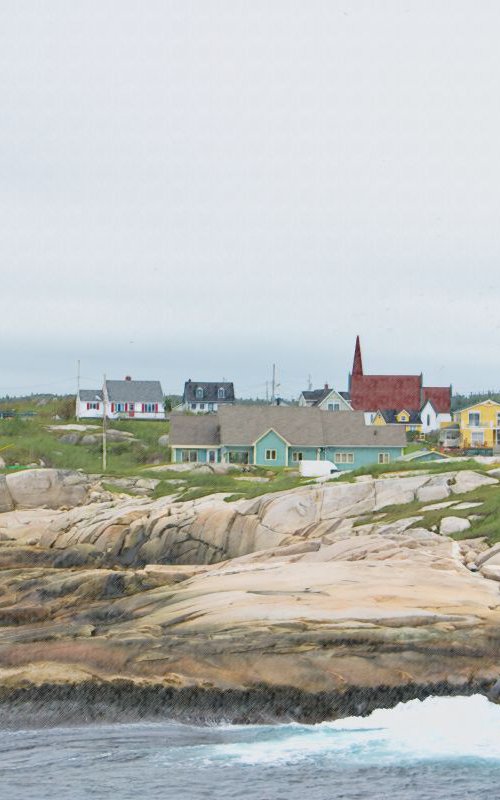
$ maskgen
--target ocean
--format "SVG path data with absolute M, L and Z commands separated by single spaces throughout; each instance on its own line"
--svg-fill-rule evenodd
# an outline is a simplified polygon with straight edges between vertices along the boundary
M 389 710 L 381 709 L 364 718 L 351 718 L 309 726 L 296 724 L 239 726 L 218 724 L 203 726 L 184 725 L 178 722 L 143 722 L 131 724 L 98 724 L 45 728 L 36 728 L 36 718 L 29 729 L 3 729 L 0 710 L 0 796 L 8 800 L 128 800 L 134 798 L 180 800 L 243 798 L 247 800 L 389 800 L 456 800 L 500 797 L 500 708 L 480 696 L 414 700 Z

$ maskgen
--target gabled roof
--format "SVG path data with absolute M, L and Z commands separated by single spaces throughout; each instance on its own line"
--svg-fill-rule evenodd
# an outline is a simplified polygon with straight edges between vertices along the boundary
M 202 400 L 208 402 L 234 402 L 235 398 L 233 382 L 199 382 L 188 380 L 184 384 L 183 402 L 194 402 L 201 399 L 196 396 L 196 391 L 199 387 L 203 389 L 203 396 Z M 225 397 L 222 399 L 218 397 L 218 392 L 221 387 L 225 392 Z
M 401 424 L 381 427 L 365 425 L 363 412 L 344 411 L 328 414 L 318 408 L 265 406 L 239 406 L 223 405 L 216 414 L 204 417 L 176 414 L 171 415 L 170 443 L 174 446 L 207 444 L 204 440 L 211 430 L 214 438 L 208 444 L 220 443 L 224 446 L 251 446 L 271 429 L 292 445 L 306 447 L 343 446 L 404 447 L 406 443 L 405 429 Z M 208 420 L 208 428 L 202 427 L 198 420 Z M 219 426 L 217 434 L 217 421 Z
M 409 411 L 420 410 L 421 406 L 421 397 L 422 375 L 351 375 L 350 402 L 353 410 L 372 411 L 379 409 L 396 409 L 400 410 L 404 408 Z
M 423 399 L 422 408 L 428 400 L 431 402 L 434 408 L 437 413 L 450 413 L 451 407 L 451 387 L 423 387 Z
M 109 402 L 148 402 L 163 403 L 164 398 L 162 388 L 159 381 L 107 380 L 105 385 Z
M 180 412 L 173 412 L 170 416 L 170 426 L 169 443 L 174 446 L 216 446 L 220 445 L 220 426 L 217 414 L 187 414 Z
M 319 403 L 332 391 L 328 388 L 323 388 L 321 389 L 309 390 L 305 390 L 301 393 L 305 400 L 309 402 L 315 403 Z
M 406 409 L 395 409 L 385 410 L 379 409 L 377 413 L 381 414 L 387 424 L 421 424 L 421 419 L 420 412 L 416 411 L 410 411 Z M 409 417 L 409 420 L 404 422 L 398 422 L 397 416 L 405 410 Z
M 97 400 L 103 401 L 103 394 L 102 389 L 89 390 L 79 389 L 79 399 L 83 402 L 94 402 Z
M 455 414 L 459 414 L 465 411 L 468 411 L 475 408 L 486 405 L 495 406 L 500 407 L 500 402 L 496 401 L 489 397 L 488 399 L 480 401 L 464 408 L 456 409 Z

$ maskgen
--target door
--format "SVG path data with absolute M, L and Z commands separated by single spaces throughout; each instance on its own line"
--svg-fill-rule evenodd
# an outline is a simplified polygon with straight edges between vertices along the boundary
M 216 461 L 216 452 L 213 450 L 209 450 L 208 453 L 208 462 L 211 463 L 215 463 Z

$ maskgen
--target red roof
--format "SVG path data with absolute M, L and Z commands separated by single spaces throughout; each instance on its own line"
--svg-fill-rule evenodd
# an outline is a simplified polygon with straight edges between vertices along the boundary
M 451 407 L 451 387 L 423 387 L 423 393 L 424 403 L 430 400 L 437 413 L 450 413 Z
M 350 402 L 353 410 L 372 411 L 380 409 L 389 409 L 413 411 L 421 410 L 422 403 L 422 395 L 421 390 L 422 380 L 421 375 L 352 375 L 350 391 Z

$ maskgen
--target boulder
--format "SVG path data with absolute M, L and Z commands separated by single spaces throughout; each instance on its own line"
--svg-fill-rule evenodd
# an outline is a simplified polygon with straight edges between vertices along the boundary
M 418 489 L 416 495 L 416 499 L 421 502 L 427 502 L 427 503 L 435 501 L 443 500 L 449 496 L 451 490 L 445 485 L 437 486 L 427 485 L 429 486 L 424 486 Z
M 451 516 L 442 518 L 440 525 L 440 533 L 444 535 L 449 535 L 461 532 L 470 528 L 471 526 L 468 520 L 460 517 Z
M 102 439 L 102 435 L 87 434 L 82 437 L 79 441 L 79 445 L 92 445 L 100 443 Z
M 14 504 L 12 498 L 8 489 L 6 478 L 5 476 L 0 476 L 0 513 L 10 511 L 14 508 Z
M 491 565 L 490 567 L 488 564 L 480 568 L 480 573 L 486 578 L 491 580 L 500 581 L 500 565 Z
M 41 507 L 49 508 L 72 507 L 82 504 L 86 500 L 88 483 L 86 477 L 80 473 L 53 469 L 31 469 L 6 476 L 6 484 L 12 500 L 14 507 L 27 509 Z
M 480 567 L 488 561 L 493 557 L 500 554 L 500 543 L 498 543 L 480 554 L 477 558 L 477 563 L 479 567 Z
M 498 484 L 498 479 L 481 474 L 480 474 L 470 470 L 466 470 L 455 473 L 455 482 L 451 486 L 452 493 L 459 494 L 469 492 L 484 486 Z
M 60 437 L 59 440 L 60 443 L 73 445 L 77 444 L 80 440 L 80 436 L 76 433 L 67 433 Z

